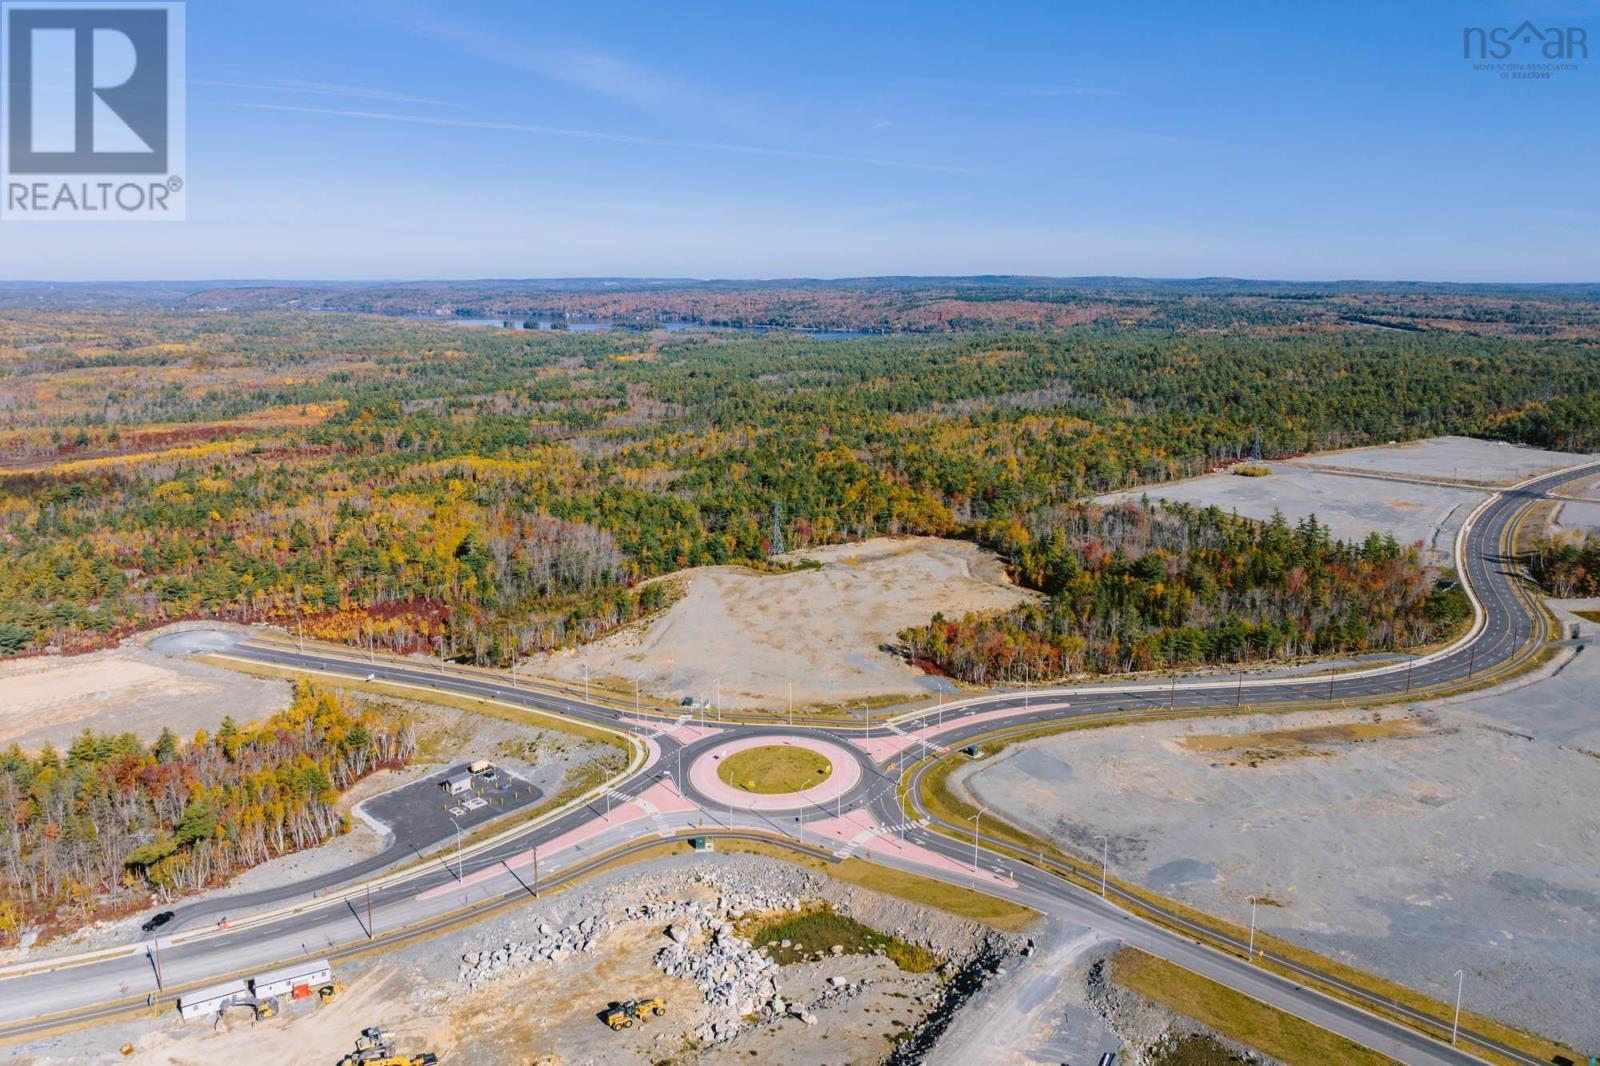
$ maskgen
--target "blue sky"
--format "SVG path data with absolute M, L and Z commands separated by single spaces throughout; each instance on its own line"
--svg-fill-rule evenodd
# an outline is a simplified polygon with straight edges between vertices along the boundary
M 1600 282 L 1600 4 L 1068 3 L 546 4 L 427 0 L 195 0 L 188 5 L 188 222 L 164 225 L 0 225 L 0 279 L 527 277 L 596 275 L 762 277 L 1001 273 Z M 1461 59 L 1463 25 L 1514 25 L 1530 15 L 1541 23 L 1590 27 L 1595 58 L 1549 81 L 1508 82 Z

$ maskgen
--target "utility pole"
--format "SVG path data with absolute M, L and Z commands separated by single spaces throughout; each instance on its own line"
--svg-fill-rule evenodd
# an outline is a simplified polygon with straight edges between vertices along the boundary
M 1331 701 L 1334 697 L 1334 690 L 1335 674 L 1330 669 L 1328 693 L 1328 699 Z
M 1469 668 L 1467 677 L 1469 681 L 1473 677 L 1477 647 L 1476 642 L 1472 647 L 1469 659 Z
M 794 712 L 793 685 L 792 681 L 788 683 L 788 711 L 789 723 L 792 729 L 794 723 Z
M 640 684 L 639 679 L 636 675 L 635 682 L 635 717 L 637 718 L 640 713 Z
M 303 626 L 303 620 L 297 622 L 297 627 L 299 638 L 299 648 L 302 655 L 305 653 Z
M 532 848 L 533 866 L 533 894 L 536 899 L 538 896 L 538 884 L 539 880 L 538 865 L 538 852 L 536 846 Z
M 584 699 L 586 703 L 589 702 L 589 669 L 586 662 L 582 664 L 584 675 Z
M 371 887 L 369 882 L 366 887 L 367 932 L 369 940 L 374 939 L 372 902 L 371 899 Z
M 158 992 L 163 989 L 163 981 L 161 965 L 159 953 L 159 935 L 151 940 L 151 950 Z
M 1458 977 L 1458 988 L 1453 1021 L 1451 1042 L 1452 1046 L 1456 1046 L 1459 1027 L 1459 1022 L 1464 974 L 1462 970 L 1457 970 L 1454 975 Z
M 1408 694 L 1411 689 L 1412 685 L 1412 672 L 1415 662 L 1415 657 L 1408 661 L 1406 675 L 1405 690 Z
M 1253 963 L 1255 955 L 1254 943 L 1255 937 L 1257 898 L 1253 896 L 1248 897 L 1251 907 L 1251 913 L 1248 956 Z
M 457 848 L 458 870 L 457 869 L 458 882 L 464 881 L 464 865 L 462 857 L 461 829 L 455 816 L 451 814 L 451 820 L 455 829 Z
M 1102 835 L 1097 838 L 1103 841 L 1103 846 L 1101 888 L 1101 893 L 1103 899 L 1107 894 L 1107 877 L 1109 837 L 1105 835 Z
M 1244 676 L 1244 671 L 1242 666 L 1239 671 L 1238 680 L 1238 684 L 1236 690 L 1236 707 L 1240 706 L 1242 702 L 1242 687 Z
M 975 873 L 979 871 L 979 843 L 981 822 L 981 818 L 986 811 L 985 807 L 980 806 L 974 819 L 975 826 L 974 831 L 974 840 L 973 865 Z

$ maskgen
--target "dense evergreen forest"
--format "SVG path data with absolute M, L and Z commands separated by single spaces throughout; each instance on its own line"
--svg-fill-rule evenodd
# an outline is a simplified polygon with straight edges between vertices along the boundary
M 193 891 L 276 856 L 321 843 L 348 827 L 334 804 L 340 792 L 373 770 L 405 764 L 415 752 L 415 737 L 398 711 L 352 704 L 302 682 L 290 706 L 258 724 L 242 726 L 227 718 L 213 737 L 202 732 L 185 744 L 167 731 L 148 746 L 134 735 L 81 734 L 63 754 L 49 747 L 31 756 L 12 746 L 0 758 L 0 941 L 13 936 L 22 926 L 51 921 L 78 922 L 101 910 L 109 912 L 144 901 L 152 891 L 165 895 Z
M 776 514 L 788 549 L 889 532 L 976 536 L 1004 550 L 1025 583 L 1053 592 L 1036 551 L 1004 534 L 1097 494 L 1206 471 L 1244 455 L 1256 431 L 1269 455 L 1458 431 L 1577 450 L 1600 448 L 1600 364 L 1588 342 L 1362 328 L 1279 330 L 1269 319 L 1211 331 L 1089 326 L 1046 331 L 822 339 L 783 334 L 524 332 L 332 314 L 159 312 L 5 311 L 0 327 L 0 654 L 99 647 L 130 630 L 197 615 L 304 625 L 307 634 L 492 663 L 590 638 L 660 606 L 668 589 L 641 580 L 676 568 L 766 557 Z M 1141 615 L 1152 633 L 1082 658 L 1089 669 L 1234 654 L 1230 641 L 1191 640 L 1199 610 L 1232 610 L 1238 603 L 1177 582 L 1195 596 L 1187 610 Z M 1257 635 L 1250 653 L 1402 643 L 1430 632 L 1424 608 Z M 1375 566 L 1421 596 L 1429 586 L 1409 552 L 1345 563 L 1351 549 L 1328 547 L 1327 589 L 1354 596 Z M 1246 537 L 1231 523 L 1156 513 L 1139 519 L 1154 529 L 1201 520 L 1222 541 Z M 1081 620 L 1085 641 L 1133 624 L 1126 613 Z M 1293 565 L 1250 586 L 1277 597 Z M 1068 537 L 1082 577 L 1091 547 Z M 1189 572 L 1190 562 L 1166 549 L 1163 565 Z M 1239 620 L 1261 628 L 1283 620 L 1258 613 Z

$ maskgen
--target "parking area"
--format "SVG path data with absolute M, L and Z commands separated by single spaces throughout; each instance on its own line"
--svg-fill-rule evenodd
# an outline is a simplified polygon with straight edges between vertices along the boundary
M 453 836 L 458 826 L 464 833 L 498 817 L 534 803 L 544 796 L 539 788 L 499 767 L 490 767 L 486 772 L 472 773 L 467 763 L 447 768 L 418 781 L 367 800 L 359 808 L 364 815 L 383 824 L 395 835 L 391 849 L 420 850 Z M 466 779 L 466 787 L 453 795 L 443 787 L 446 781 L 458 781 Z

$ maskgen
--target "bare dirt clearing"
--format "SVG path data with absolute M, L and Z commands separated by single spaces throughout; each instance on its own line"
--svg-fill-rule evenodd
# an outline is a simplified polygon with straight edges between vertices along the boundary
M 1219 508 L 1263 521 L 1280 511 L 1291 524 L 1313 513 L 1338 539 L 1359 540 L 1371 532 L 1392 533 L 1403 544 L 1421 542 L 1443 562 L 1452 558 L 1454 533 L 1488 490 L 1595 458 L 1459 437 L 1441 437 L 1404 444 L 1326 452 L 1266 464 L 1273 473 L 1263 477 L 1243 477 L 1223 472 L 1179 482 L 1150 485 L 1101 497 L 1106 501 L 1150 497 Z M 1568 504 L 1575 522 L 1584 521 L 1586 504 Z
M 863 542 L 808 550 L 791 557 L 817 560 L 822 568 L 769 575 L 738 567 L 699 568 L 675 576 L 687 580 L 687 593 L 662 616 L 577 651 L 557 654 L 532 664 L 531 670 L 571 680 L 582 679 L 585 663 L 593 678 L 606 678 L 630 692 L 637 677 L 643 692 L 675 700 L 686 696 L 713 702 L 719 685 L 723 707 L 784 709 L 791 684 L 797 706 L 837 704 L 927 693 L 935 681 L 881 648 L 896 643 L 899 629 L 926 622 L 937 611 L 956 618 L 967 612 L 1007 609 L 1034 594 L 1011 585 L 998 558 L 969 543 L 935 538 L 877 538 Z
M 1258 908 L 1260 928 L 1444 1000 L 1454 993 L 1448 975 L 1464 967 L 1471 1008 L 1582 1047 L 1600 1044 L 1600 1020 L 1584 1005 L 1600 1001 L 1600 892 L 1600 831 L 1592 814 L 1600 800 L 1600 722 L 1592 712 L 1600 662 L 1590 649 L 1557 661 L 1514 687 L 1410 708 L 1333 714 L 1307 713 L 1129 726 L 1058 736 L 1013 747 L 994 760 L 958 770 L 952 779 L 1002 815 L 1100 861 L 1099 834 L 1109 834 L 1111 872 L 1240 924 L 1249 921 L 1248 895 L 1267 896 L 1281 905 Z
M 1309 455 L 1288 461 L 1290 465 L 1412 478 L 1465 482 L 1487 486 L 1500 487 L 1583 462 L 1591 456 L 1458 436 L 1444 436 L 1405 443 L 1340 450 Z
M 255 678 L 180 657 L 170 657 L 131 642 L 118 648 L 70 658 L 34 657 L 0 663 L 0 743 L 18 742 L 24 749 L 37 749 L 48 743 L 63 747 L 86 728 L 103 733 L 131 732 L 152 740 L 165 726 L 184 738 L 201 729 L 212 730 L 229 714 L 240 722 L 261 719 L 288 705 L 291 689 L 282 682 Z

